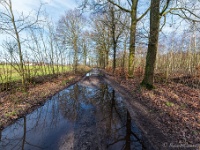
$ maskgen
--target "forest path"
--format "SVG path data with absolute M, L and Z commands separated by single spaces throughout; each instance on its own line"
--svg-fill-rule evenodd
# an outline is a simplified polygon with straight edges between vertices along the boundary
M 134 149 L 138 150 L 147 149 L 154 149 L 149 142 L 146 137 L 143 130 L 141 130 L 138 123 L 135 123 L 133 117 L 137 117 L 131 109 L 126 107 L 125 97 L 126 101 L 130 98 L 127 92 L 123 97 L 123 89 L 118 88 L 115 82 L 107 78 L 101 70 L 97 69 L 94 69 L 89 73 L 79 82 L 61 91 L 50 99 L 42 106 L 31 113 L 20 119 L 13 124 L 1 131 L 0 142 L 0 149 L 8 150 L 13 149 L 61 149 L 65 150 L 72 149 L 79 150 L 94 149 L 98 149 L 102 150 L 107 149 Z

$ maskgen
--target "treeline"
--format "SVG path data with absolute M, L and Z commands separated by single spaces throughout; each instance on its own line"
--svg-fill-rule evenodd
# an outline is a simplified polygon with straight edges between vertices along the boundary
M 68 71 L 72 71 L 76 74 L 78 70 L 78 66 L 82 66 L 83 70 L 85 66 L 94 65 L 91 57 L 89 57 L 89 47 L 91 42 L 89 42 L 88 37 L 90 36 L 90 32 L 85 29 L 88 24 L 87 20 L 82 16 L 78 10 L 71 10 L 60 16 L 60 20 L 56 23 L 51 20 L 48 16 L 43 9 L 43 5 L 40 6 L 37 12 L 30 12 L 30 14 L 26 15 L 13 9 L 12 0 L 2 0 L 0 3 L 1 10 L 0 11 L 0 26 L 1 36 L 6 37 L 1 41 L 0 60 L 0 83 L 7 83 L 18 80 L 21 80 L 22 88 L 26 90 L 26 87 L 33 77 L 39 76 L 43 76 L 51 74 L 54 75 L 62 73 Z
M 123 3 L 117 0 L 92 1 L 88 0 L 82 0 L 79 9 L 69 10 L 61 16 L 58 22 L 55 23 L 44 13 L 42 4 L 36 13 L 26 16 L 23 14 L 14 14 L 11 0 L 2 0 L 0 4 L 4 9 L 0 9 L 0 29 L 2 34 L 6 37 L 2 44 L 0 52 L 0 61 L 6 63 L 0 66 L 0 78 L 1 82 L 7 82 L 11 80 L 11 76 L 16 73 L 19 75 L 23 86 L 25 88 L 31 77 L 39 75 L 56 74 L 63 72 L 70 69 L 76 74 L 79 65 L 86 66 L 97 66 L 109 70 L 114 74 L 119 74 L 131 78 L 137 75 L 143 77 L 142 85 L 150 89 L 153 88 L 154 76 L 156 72 L 162 74 L 166 79 L 177 73 L 181 73 L 195 75 L 199 74 L 199 27 L 199 23 L 200 19 L 198 11 L 200 1 L 194 1 L 190 2 L 182 0 L 165 0 L 161 2 L 160 0 L 152 0 L 147 2 L 143 2 L 139 0 L 126 1 Z M 92 14 L 84 16 L 84 11 L 89 9 Z M 179 26 L 180 30 L 184 29 L 187 33 L 171 28 Z M 41 65 L 29 65 L 34 62 Z M 171 38 L 176 33 L 178 37 Z M 173 31 L 166 31 L 166 27 Z M 164 34 L 161 29 L 165 29 Z M 189 24 L 188 28 L 184 27 Z M 182 21 L 184 26 L 181 26 Z
M 164 75 L 164 78 L 168 78 L 170 74 L 181 73 L 194 75 L 199 73 L 199 55 L 198 38 L 200 17 L 197 10 L 200 10 L 199 5 L 199 1 L 192 1 L 192 2 L 181 0 L 166 0 L 162 1 L 158 0 L 152 0 L 147 2 L 143 2 L 139 0 L 135 0 L 122 2 L 117 0 L 108 0 L 95 2 L 86 0 L 88 1 L 83 1 L 82 6 L 83 10 L 89 8 L 93 10 L 93 26 L 94 30 L 93 34 L 98 58 L 98 66 L 105 68 L 112 68 L 112 73 L 114 74 L 118 73 L 123 74 L 130 78 L 139 73 L 143 78 L 142 85 L 149 89 L 153 89 L 154 76 L 156 72 Z M 182 39 L 188 40 L 178 43 L 179 45 L 172 47 L 172 42 L 175 46 L 175 42 L 179 41 Z M 175 39 L 171 38 L 175 33 L 182 35 Z M 188 34 L 181 34 L 184 33 L 183 28 Z M 163 34 L 162 29 L 166 29 Z M 165 51 L 161 48 L 165 46 Z M 166 31 L 167 28 L 171 30 Z M 166 41 L 161 41 L 165 39 Z

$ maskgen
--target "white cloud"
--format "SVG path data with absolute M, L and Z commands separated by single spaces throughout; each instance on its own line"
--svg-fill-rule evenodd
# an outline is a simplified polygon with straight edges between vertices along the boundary
M 64 14 L 66 10 L 73 9 L 76 7 L 77 7 L 77 6 L 74 0 L 50 0 L 50 1 L 46 6 L 46 10 L 47 12 L 54 21 L 57 21 L 58 20 L 60 16 Z
M 45 3 L 45 5 L 43 5 L 43 9 L 46 9 L 46 11 L 49 15 L 54 21 L 57 21 L 62 14 L 64 14 L 65 11 L 69 9 L 73 9 L 78 6 L 77 5 L 75 0 L 12 0 L 13 6 L 13 10 L 16 12 L 25 14 L 29 14 L 30 12 L 37 11 L 39 8 L 41 3 Z
M 74 9 L 77 5 L 75 0 L 12 0 L 12 3 L 13 11 L 15 15 L 16 16 L 20 15 L 22 12 L 24 15 L 25 16 L 30 14 L 30 12 L 33 16 L 35 14 L 35 10 L 36 12 L 39 8 L 41 4 L 41 3 L 45 3 L 45 5 L 43 5 L 43 9 L 45 9 L 49 16 L 50 17 L 51 17 L 53 21 L 57 22 L 60 17 L 60 16 L 64 14 L 66 10 L 70 9 Z M 6 38 L 9 37 L 1 33 L 0 40 L 0 46 L 3 39 L 4 41 L 6 36 Z M 0 4 L 0 9 L 2 12 L 3 8 Z M 25 36 L 26 35 L 22 36 L 25 37 Z

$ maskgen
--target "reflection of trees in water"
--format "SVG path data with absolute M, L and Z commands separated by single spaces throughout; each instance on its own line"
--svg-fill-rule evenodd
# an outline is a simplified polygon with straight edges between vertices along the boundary
M 111 137 L 109 142 L 107 146 L 107 148 L 109 148 L 113 149 L 112 145 L 113 147 L 117 146 L 118 148 L 121 147 L 121 149 L 125 149 L 128 150 L 133 149 L 133 145 L 135 149 L 145 149 L 143 142 L 140 138 L 138 134 L 139 133 L 134 133 L 132 130 L 132 122 L 130 114 L 122 103 L 116 98 L 115 92 L 113 89 L 112 93 L 111 102 L 110 121 L 110 128 L 109 137 Z
M 1 143 L 2 135 L 2 130 L 0 130 L 0 141 Z
M 93 105 L 96 107 L 96 114 L 94 114 L 96 118 L 96 122 L 94 126 L 90 127 L 91 126 L 87 126 L 86 130 L 83 126 L 82 131 L 83 129 L 87 131 L 87 137 L 92 136 L 93 138 L 93 143 L 97 143 L 96 146 L 100 149 L 115 148 L 116 144 L 118 149 L 119 147 L 129 149 L 131 148 L 131 120 L 130 116 L 125 108 L 125 107 L 120 100 L 116 95 L 115 91 L 112 88 L 105 84 L 101 84 L 100 89 L 96 90 L 94 90 L 93 97 L 91 103 Z M 77 149 L 80 145 L 79 141 L 83 140 L 80 134 L 85 134 L 81 131 L 80 131 L 75 133 L 79 135 L 80 136 L 76 136 L 75 140 L 76 140 L 74 145 Z M 92 128 L 92 132 L 94 133 L 90 133 L 87 128 Z M 95 133 L 95 136 L 91 134 Z M 90 146 L 95 146 L 91 144 Z M 86 140 L 90 140 L 89 138 Z
M 131 118 L 129 113 L 127 110 L 127 119 L 126 128 L 126 132 L 125 141 L 126 141 L 125 145 L 125 149 L 131 149 Z
M 22 150 L 24 150 L 26 139 L 26 117 L 22 118 L 24 119 L 24 131 L 22 143 Z
M 42 133 L 47 134 L 51 133 L 52 129 L 56 129 L 56 125 L 57 127 L 63 120 L 62 116 L 60 114 L 61 111 L 58 105 L 58 100 L 60 96 L 64 96 L 61 93 L 56 95 L 42 107 L 36 110 L 31 114 L 27 115 L 27 116 L 22 118 L 14 124 L 8 127 L 7 130 L 0 131 L 0 149 L 26 149 L 27 147 L 36 148 L 36 147 L 40 149 L 43 147 L 41 147 L 37 146 L 41 144 L 41 141 L 46 140 L 39 137 L 37 139 L 37 135 L 42 135 L 40 136 L 44 137 L 47 135 L 43 136 Z M 74 86 L 74 90 L 73 88 L 74 94 L 73 98 L 71 94 L 71 96 L 76 103 L 76 99 L 78 99 L 78 95 L 79 91 L 77 86 Z M 34 137 L 34 139 L 30 138 Z M 63 105 L 66 106 L 68 105 Z
M 62 118 L 59 116 L 60 110 L 58 107 L 58 101 L 60 94 L 59 92 L 55 97 L 54 95 L 52 102 L 51 100 L 51 104 L 49 104 L 48 109 L 48 111 L 44 113 L 48 113 L 45 115 L 45 120 L 44 120 L 45 122 L 43 123 L 48 122 L 47 119 L 51 121 L 50 122 L 48 126 L 50 126 L 54 128 L 58 126 L 59 122 L 64 118 Z M 49 115 L 50 113 L 50 117 Z
M 75 84 L 72 88 L 63 93 L 59 98 L 59 108 L 63 117 L 71 121 L 75 121 L 77 116 L 77 111 L 79 107 L 79 97 L 84 93 L 81 91 L 85 89 L 80 89 L 79 85 L 77 84 Z
M 33 141 L 29 141 L 31 140 L 27 141 L 27 137 L 26 139 L 28 133 L 27 128 L 27 117 L 25 117 L 27 116 L 23 117 L 23 131 L 22 144 L 21 149 L 23 150 L 27 148 L 25 147 L 30 147 L 34 149 L 36 148 L 38 149 L 42 149 L 44 148 L 37 145 L 38 144 L 33 144 Z
M 12 129 L 12 131 L 8 132 L 8 134 L 3 136 L 3 139 L 0 140 L 1 144 L 0 142 L 1 146 L 0 144 L 0 150 L 2 147 L 2 150 L 5 149 L 10 149 L 8 150 L 13 149 L 13 150 L 16 149 L 22 149 L 22 150 L 26 149 L 27 146 L 31 146 L 33 148 L 39 148 L 39 149 L 43 148 L 36 145 L 32 144 L 32 141 L 27 141 L 27 137 L 26 139 L 28 133 L 27 132 L 27 120 L 26 116 L 22 118 L 21 117 L 21 122 L 17 124 Z M 12 135 L 14 136 L 10 136 L 10 134 Z
M 63 117 L 70 119 L 73 121 L 76 119 L 76 114 L 79 106 L 79 102 L 78 101 L 79 97 L 85 97 L 86 91 L 86 90 L 81 87 L 77 85 L 75 85 L 71 90 L 67 90 L 63 92 L 61 92 L 56 95 L 42 107 L 34 111 L 32 114 L 28 115 L 17 122 L 10 127 L 9 128 L 9 132 L 4 133 L 2 138 L 2 134 L 0 131 L 0 150 L 2 146 L 3 147 L 9 149 L 25 149 L 25 147 L 32 147 L 32 148 L 36 147 L 40 149 L 41 147 L 37 146 L 37 144 L 41 144 L 39 140 L 37 140 L 41 138 L 39 137 L 33 137 L 36 139 L 32 140 L 29 138 L 33 136 L 30 134 L 40 134 L 42 133 L 47 134 L 44 132 L 52 132 L 48 130 L 56 129 L 57 125 L 59 129 L 59 124 L 63 121 Z
M 34 111 L 33 113 L 26 116 L 22 118 L 14 124 L 8 127 L 8 131 L 4 132 L 0 135 L 2 136 L 0 142 L 0 150 L 3 146 L 3 149 L 25 149 L 28 147 L 39 149 L 41 149 L 45 147 L 40 147 L 41 141 L 38 139 L 44 140 L 46 139 L 41 139 L 41 137 L 36 138 L 37 134 L 45 133 L 44 134 L 49 133 L 49 130 L 56 129 L 56 128 L 63 120 L 63 118 L 59 115 L 60 111 L 58 107 L 58 102 L 57 100 L 59 96 L 59 94 L 55 96 L 42 107 Z M 29 138 L 34 136 L 34 139 Z
M 23 118 L 21 120 L 18 124 L 14 125 L 8 133 L 7 131 L 8 136 L 4 134 L 2 136 L 0 131 L 0 144 L 8 145 L 10 149 L 14 148 L 19 149 L 25 149 L 29 147 L 42 149 L 36 145 L 41 143 L 37 141 L 35 145 L 34 146 L 35 141 L 30 141 L 30 136 L 34 131 L 38 133 L 41 131 L 43 134 L 43 130 L 50 133 L 52 129 L 56 129 L 56 126 L 60 127 L 60 123 L 64 120 L 68 120 L 75 123 L 73 130 L 74 138 L 73 144 L 74 148 L 79 148 L 85 144 L 87 148 L 91 146 L 94 148 L 98 147 L 100 149 L 109 149 L 118 148 L 131 149 L 133 139 L 134 141 L 140 141 L 137 135 L 131 131 L 132 127 L 132 124 L 130 115 L 125 108 L 122 101 L 115 92 L 112 88 L 105 84 L 100 84 L 98 87 L 100 88 L 94 88 L 84 87 L 76 83 L 75 85 L 59 93 L 53 97 L 51 101 L 47 102 L 44 107 L 42 107 L 34 112 L 34 113 Z M 13 129 L 13 138 L 10 135 Z M 135 134 L 135 138 L 131 137 Z M 89 139 L 90 143 L 87 143 Z M 83 145 L 79 144 L 82 142 Z
M 96 88 L 86 87 L 81 86 L 78 88 L 82 89 L 79 93 L 79 106 L 77 110 L 77 116 L 74 127 L 74 144 L 74 149 L 97 149 L 98 147 L 97 137 L 96 130 L 97 130 L 96 125 L 96 109 L 98 101 L 99 89 L 95 87 Z
M 131 128 L 131 118 L 128 112 L 127 113 L 127 118 L 126 118 L 127 120 L 125 125 L 122 124 L 122 126 L 117 128 L 115 127 L 110 129 L 113 129 L 113 133 L 112 134 L 114 135 L 113 139 L 111 139 L 107 146 L 107 148 L 109 148 L 116 145 L 119 147 L 121 147 L 120 149 L 130 150 L 131 148 L 131 133 L 132 135 Z M 121 131 L 123 132 L 120 132 Z
M 60 95 L 59 100 L 59 108 L 63 117 L 71 121 L 75 121 L 77 117 L 77 115 L 80 109 L 80 103 L 82 103 L 82 102 L 86 104 L 92 104 L 96 103 L 91 95 L 96 95 L 96 91 L 97 92 L 99 91 L 96 89 L 92 89 L 92 90 L 89 88 L 81 86 L 77 84 L 74 85 L 74 86 L 62 94 Z
M 53 97 L 46 103 L 45 102 L 45 106 L 41 107 L 33 112 L 33 113 L 27 116 L 27 121 L 30 122 L 29 128 L 27 132 L 40 129 L 41 131 L 48 127 L 49 127 L 53 128 L 57 126 L 59 122 L 62 118 L 59 117 L 59 111 L 57 104 L 57 100 L 59 96 L 59 93 Z

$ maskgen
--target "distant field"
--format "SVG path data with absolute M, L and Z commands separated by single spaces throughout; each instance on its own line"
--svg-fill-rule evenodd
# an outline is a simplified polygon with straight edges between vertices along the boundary
M 17 65 L 13 66 L 9 65 L 4 65 L 0 64 L 0 83 L 2 83 L 14 81 L 20 80 L 21 78 L 19 72 L 14 68 L 18 68 L 18 66 Z M 34 65 L 30 65 L 32 66 L 25 66 L 26 75 L 30 73 L 30 77 L 41 76 L 51 74 L 53 74 L 53 69 L 52 67 L 44 66 Z M 72 70 L 71 66 L 54 66 L 54 71 L 55 73 L 59 73 L 68 72 Z

